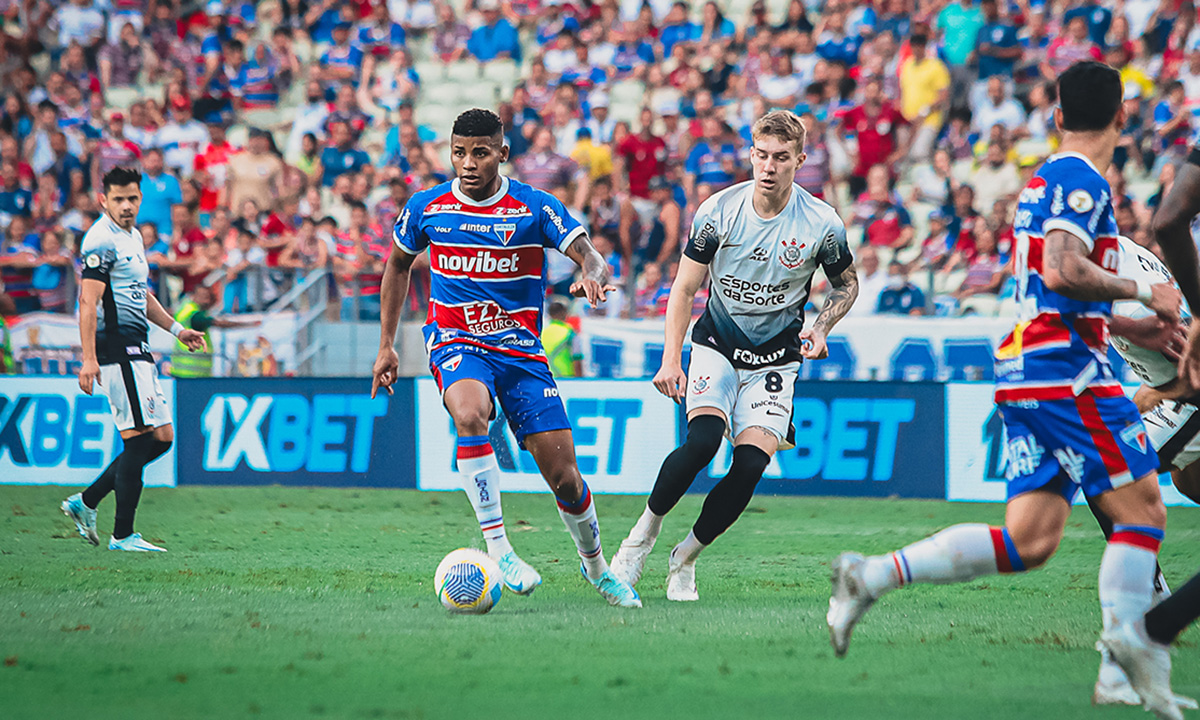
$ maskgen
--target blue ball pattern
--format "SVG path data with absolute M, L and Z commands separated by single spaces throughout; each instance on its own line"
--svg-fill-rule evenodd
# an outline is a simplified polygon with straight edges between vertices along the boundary
M 487 585 L 487 579 L 483 570 L 476 564 L 463 562 L 453 565 L 445 574 L 442 592 L 455 606 L 467 608 L 477 605 L 481 598 Z

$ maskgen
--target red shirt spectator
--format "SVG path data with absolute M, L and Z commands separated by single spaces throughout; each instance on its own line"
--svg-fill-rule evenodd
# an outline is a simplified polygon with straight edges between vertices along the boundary
M 863 104 L 850 109 L 843 118 L 843 132 L 856 134 L 858 144 L 858 156 L 856 165 L 852 173 L 855 177 L 865 179 L 870 168 L 878 164 L 891 165 L 889 158 L 898 149 L 898 128 L 906 127 L 909 123 L 895 107 L 882 99 L 878 82 L 873 80 L 867 84 L 866 99 Z M 875 88 L 876 102 L 872 102 L 872 88 Z
M 664 140 L 652 134 L 650 128 L 654 116 L 647 110 L 643 110 L 642 129 L 640 134 L 627 136 L 617 148 L 617 154 L 624 160 L 626 172 L 628 176 L 629 190 L 633 196 L 648 199 L 650 194 L 649 185 L 651 178 L 664 175 L 667 150 Z

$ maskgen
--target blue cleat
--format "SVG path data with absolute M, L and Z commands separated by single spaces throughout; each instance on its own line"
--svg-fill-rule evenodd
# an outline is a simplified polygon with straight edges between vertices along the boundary
M 64 514 L 73 520 L 81 537 L 93 545 L 98 546 L 100 542 L 96 526 L 97 511 L 86 506 L 83 502 L 81 492 L 71 496 L 62 502 L 60 508 Z
M 581 572 L 584 576 L 611 605 L 628 608 L 642 608 L 642 603 L 638 594 L 632 586 L 620 579 L 610 570 L 606 570 L 600 578 L 594 580 L 587 576 L 585 567 L 581 564 Z
M 527 563 L 517 556 L 514 551 L 510 551 L 496 559 L 500 568 L 504 585 L 511 591 L 520 595 L 529 595 L 541 584 L 542 579 L 539 573 Z
M 154 545 L 143 539 L 140 533 L 134 533 L 122 539 L 111 538 L 107 548 L 110 550 L 116 550 L 142 552 L 168 552 L 165 548 Z

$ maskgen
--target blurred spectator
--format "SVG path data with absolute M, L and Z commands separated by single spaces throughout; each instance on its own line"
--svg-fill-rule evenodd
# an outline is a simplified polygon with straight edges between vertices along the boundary
M 28 218 L 32 216 L 33 202 L 33 195 L 31 191 L 21 185 L 17 165 L 10 161 L 1 161 L 0 166 L 0 229 L 7 228 L 13 218 L 18 216 Z
M 1160 161 L 1158 167 L 1166 160 L 1182 157 L 1186 152 L 1190 128 L 1190 112 L 1185 103 L 1185 90 L 1183 84 L 1177 80 L 1167 84 L 1164 90 L 1162 99 L 1155 107 L 1153 115 L 1156 142 L 1155 149 L 1165 159 Z
M 945 209 L 952 206 L 952 193 L 959 184 L 954 175 L 949 149 L 939 149 L 933 155 L 932 165 L 922 165 L 915 168 L 912 178 L 912 189 L 910 198 L 913 203 L 931 204 Z
M 805 160 L 796 171 L 795 182 L 814 196 L 827 202 L 837 209 L 837 194 L 833 184 L 831 154 L 825 139 L 826 127 L 810 112 L 802 116 L 806 129 L 806 143 L 804 149 Z
M 558 186 L 570 186 L 583 177 L 583 172 L 575 161 L 557 152 L 554 132 L 545 126 L 535 131 L 531 150 L 515 161 L 515 173 L 518 179 L 535 187 L 549 190 Z
M 913 157 L 923 159 L 929 157 L 943 121 L 943 111 L 948 108 L 951 82 L 949 70 L 941 60 L 929 52 L 927 36 L 922 34 L 911 37 L 910 44 L 912 55 L 900 65 L 900 107 L 905 119 L 914 125 Z
M 357 46 L 350 43 L 351 24 L 343 21 L 335 24 L 332 31 L 332 45 L 321 55 L 315 76 L 323 83 L 328 97 L 332 91 L 346 82 L 357 87 L 364 59 L 363 51 Z
M 946 61 L 951 69 L 955 89 L 952 93 L 952 97 L 963 98 L 973 79 L 970 75 L 969 62 L 976 46 L 979 31 L 985 26 L 986 22 L 983 11 L 970 0 L 960 0 L 956 3 L 949 3 L 938 14 L 935 27 L 940 33 Z
M 483 24 L 472 32 L 467 43 L 467 51 L 479 61 L 484 62 L 500 59 L 511 59 L 519 63 L 522 58 L 520 41 L 516 30 L 505 18 L 501 17 L 499 0 L 478 0 L 476 7 L 482 15 Z
M 131 22 L 121 26 L 119 41 L 105 45 L 98 54 L 101 85 L 105 88 L 118 87 L 132 87 L 137 85 L 140 75 L 152 50 L 142 43 L 141 37 Z
M 67 4 L 61 5 L 55 12 L 54 17 L 58 32 L 58 43 L 60 47 L 66 48 L 76 43 L 83 48 L 95 49 L 104 38 L 104 30 L 106 26 L 104 15 L 99 9 L 91 6 L 88 0 L 72 0 Z
M 972 172 L 971 182 L 975 190 L 977 207 L 990 209 L 1000 200 L 1008 201 L 1013 200 L 1021 189 L 1022 185 L 1016 166 L 1009 160 L 1006 147 L 1000 143 L 993 142 L 988 144 L 985 161 Z
M 882 165 L 888 176 L 889 185 L 895 177 L 895 164 L 908 153 L 901 136 L 901 130 L 908 127 L 908 122 L 896 108 L 884 99 L 881 81 L 873 79 L 868 81 L 864 87 L 862 103 L 846 112 L 841 121 L 839 129 L 844 139 L 853 134 L 856 139 L 858 148 L 853 169 L 850 176 L 850 197 L 856 197 L 867 189 L 867 173 L 874 167 Z
M 1046 64 L 1042 71 L 1043 78 L 1056 78 L 1074 63 L 1085 60 L 1101 60 L 1102 56 L 1099 46 L 1089 38 L 1088 20 L 1085 16 L 1076 14 L 1064 24 L 1061 34 L 1048 46 Z
M 225 269 L 224 302 L 224 313 L 245 312 L 261 309 L 261 287 L 264 277 L 262 271 L 266 263 L 266 253 L 258 243 L 255 235 L 251 229 L 243 229 L 236 232 L 237 245 L 226 253 L 223 265 Z
M 586 172 L 590 180 L 595 181 L 602 177 L 610 177 L 613 171 L 613 161 L 611 149 L 606 145 L 594 142 L 592 130 L 587 127 L 581 127 L 576 131 L 577 139 L 574 147 L 569 156 L 580 168 Z
M 582 339 L 568 321 L 569 306 L 565 298 L 554 297 L 550 300 L 547 311 L 548 321 L 542 329 L 541 339 L 552 374 L 559 378 L 583 377 L 583 350 Z
M 209 133 L 202 124 L 193 118 L 191 102 L 186 96 L 176 96 L 170 102 L 170 120 L 155 134 L 155 146 L 163 150 L 165 167 L 176 174 L 190 175 L 197 155 L 209 140 Z
M 327 267 L 329 255 L 327 244 L 317 236 L 315 222 L 310 218 L 306 217 L 301 220 L 299 229 L 281 255 L 279 262 L 281 268 L 300 271 L 297 275 L 297 280 L 301 279 L 310 272 L 323 269 Z
M 366 152 L 356 147 L 348 124 L 343 121 L 331 123 L 331 144 L 324 148 L 320 159 L 322 183 L 323 187 L 333 187 L 336 178 L 348 173 L 356 173 L 371 166 L 370 159 Z
M 20 314 L 36 311 L 40 306 L 32 280 L 33 271 L 39 264 L 38 251 L 37 247 L 28 243 L 27 234 L 27 226 L 24 219 L 16 218 L 5 227 L 3 245 L 0 249 L 0 278 L 4 291 L 15 304 L 15 313 Z
M 710 184 L 718 190 L 734 183 L 739 173 L 738 149 L 727 134 L 723 124 L 716 116 L 708 116 L 701 121 L 702 137 L 692 146 L 685 163 L 685 190 L 690 197 L 695 194 L 695 186 L 700 183 Z
M 960 301 L 977 294 L 993 294 L 998 292 L 1005 278 L 1005 266 L 998 251 L 993 230 L 984 223 L 979 223 L 974 231 L 975 239 L 974 247 L 960 251 L 963 260 L 956 264 L 966 266 L 966 275 L 961 286 L 954 296 Z
M 978 105 L 972 108 L 973 116 L 973 128 L 976 132 L 987 135 L 995 125 L 1002 125 L 1010 134 L 1025 134 L 1026 112 L 1019 103 L 1011 97 L 1003 79 L 994 75 L 986 81 L 986 99 Z
M 670 293 L 670 282 L 664 277 L 661 265 L 656 262 L 646 262 L 642 268 L 642 274 L 636 294 L 635 311 L 637 317 L 665 317 L 667 301 Z
M 881 293 L 888 286 L 888 271 L 881 270 L 878 254 L 875 248 L 869 244 L 865 244 L 855 250 L 856 261 L 858 265 L 859 289 L 859 294 L 858 298 L 848 313 L 848 317 L 860 317 L 872 315 L 876 312 Z
M 139 224 L 138 229 L 142 236 L 144 252 L 149 269 L 147 285 L 149 289 L 158 298 L 169 306 L 170 302 L 166 297 L 161 284 L 163 266 L 169 264 L 170 245 L 159 235 L 156 225 L 149 223 Z
M 467 51 L 469 42 L 472 38 L 471 29 L 464 23 L 458 20 L 454 7 L 449 3 L 439 3 L 437 11 L 438 21 L 434 29 L 433 51 L 445 63 L 455 62 L 461 59 Z
M 876 310 L 879 314 L 920 315 L 924 314 L 925 306 L 925 295 L 916 285 L 909 281 L 907 267 L 898 261 L 892 261 L 888 268 L 887 286 L 879 293 Z
M 914 233 L 910 215 L 889 187 L 889 169 L 883 165 L 876 165 L 871 168 L 867 181 L 866 192 L 859 196 L 854 206 L 853 223 L 863 228 L 866 242 L 872 245 L 896 248 L 907 247 L 912 241 Z
M 256 128 L 251 130 L 247 149 L 243 152 L 232 155 L 229 159 L 227 168 L 229 205 L 236 208 L 241 207 L 246 200 L 252 200 L 261 208 L 273 207 L 281 194 L 281 184 L 283 163 L 272 150 L 273 142 L 266 131 Z
M 174 176 L 164 172 L 164 157 L 162 152 L 156 148 L 148 151 L 144 159 L 141 184 L 142 200 L 137 219 L 138 224 L 149 223 L 156 227 L 160 235 L 170 236 L 174 233 L 172 207 L 182 202 L 182 191 L 178 181 Z
M 950 217 L 946 211 L 939 209 L 930 213 L 928 220 L 929 224 L 927 235 L 921 246 L 921 255 L 909 266 L 909 270 L 916 269 L 938 271 L 945 267 L 959 239 L 951 235 L 949 228 Z

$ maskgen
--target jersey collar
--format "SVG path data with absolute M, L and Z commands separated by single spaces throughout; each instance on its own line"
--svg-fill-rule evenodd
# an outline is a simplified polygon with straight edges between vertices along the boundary
M 1098 170 L 1090 159 L 1084 155 L 1080 153 L 1072 151 L 1063 152 L 1057 153 L 1048 159 L 1057 159 L 1061 158 L 1072 157 L 1083 161 L 1094 171 L 1102 175 Z
M 451 184 L 451 190 L 456 199 L 465 205 L 476 207 L 488 207 L 495 204 L 507 194 L 509 189 L 509 179 L 505 176 L 501 176 L 501 184 L 499 190 L 492 196 L 482 201 L 478 201 L 474 200 L 461 191 L 459 185 L 459 181 L 456 177 Z

